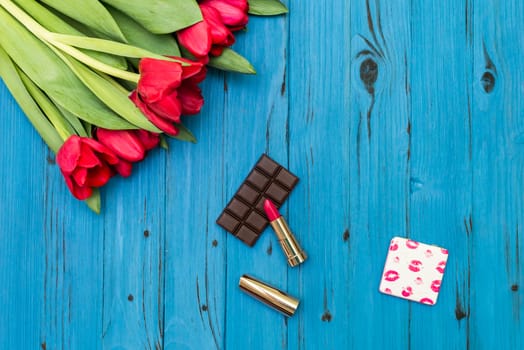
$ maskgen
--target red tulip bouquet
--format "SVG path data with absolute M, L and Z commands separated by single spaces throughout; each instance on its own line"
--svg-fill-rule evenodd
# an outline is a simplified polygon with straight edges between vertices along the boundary
M 233 0 L 126 0 L 0 0 L 0 76 L 32 124 L 56 156 L 57 163 L 72 194 L 79 200 L 83 200 L 96 212 L 100 211 L 100 189 L 116 174 L 126 177 L 131 174 L 132 164 L 143 160 L 148 151 L 158 146 L 167 147 L 165 135 L 184 141 L 196 142 L 193 135 L 182 123 L 182 116 L 199 114 L 204 101 L 198 84 L 205 79 L 207 66 L 241 73 L 254 74 L 254 69 L 248 61 L 229 47 L 235 42 L 235 32 L 245 28 L 250 15 L 278 15 L 288 11 L 278 0 Z

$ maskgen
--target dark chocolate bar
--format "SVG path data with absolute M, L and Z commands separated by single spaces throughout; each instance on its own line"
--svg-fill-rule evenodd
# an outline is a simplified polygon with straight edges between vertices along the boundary
M 263 154 L 221 214 L 217 219 L 216 223 L 250 246 L 254 245 L 268 224 L 263 207 L 264 200 L 267 198 L 271 199 L 278 208 L 282 205 L 298 182 L 298 178 L 282 166 L 264 154 Z

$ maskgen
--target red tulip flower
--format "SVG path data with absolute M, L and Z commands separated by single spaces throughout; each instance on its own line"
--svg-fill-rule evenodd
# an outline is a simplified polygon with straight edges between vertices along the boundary
M 234 44 L 235 38 L 231 31 L 224 23 L 219 11 L 213 7 L 205 4 L 201 4 L 200 7 L 203 17 L 204 21 L 207 22 L 210 32 L 211 42 L 212 44 L 210 52 L 213 56 L 218 56 L 222 53 L 223 48 L 228 47 Z
M 137 136 L 142 144 L 145 150 L 148 151 L 158 146 L 159 142 L 160 142 L 160 138 L 159 134 L 140 129 L 138 130 L 134 130 L 134 132 Z
M 200 6 L 205 5 L 212 7 L 218 11 L 221 16 L 223 23 L 232 31 L 237 31 L 245 28 L 245 27 L 248 22 L 248 4 L 246 0 L 204 0 L 200 2 Z
M 130 168 L 110 150 L 99 142 L 89 138 L 73 135 L 66 140 L 57 153 L 56 161 L 65 179 L 67 185 L 73 195 L 78 199 L 83 200 L 89 198 L 92 193 L 92 189 L 105 185 L 114 174 L 115 170 L 124 176 L 130 174 Z
M 120 158 L 129 162 L 136 162 L 140 161 L 144 158 L 147 151 L 157 146 L 159 142 L 159 135 L 145 130 L 110 130 L 101 128 L 97 128 L 95 132 L 96 138 L 97 140 L 108 148 Z
M 208 64 L 208 55 L 211 49 L 212 42 L 210 26 L 207 21 L 203 20 L 191 26 L 181 30 L 176 33 L 179 43 L 184 47 L 199 61 L 205 64 Z
M 232 32 L 245 28 L 248 21 L 248 4 L 246 0 L 202 0 L 199 4 L 202 14 L 203 20 L 187 28 L 181 30 L 177 32 L 177 37 L 180 44 L 184 47 L 201 62 L 207 63 L 209 54 L 216 56 L 222 54 L 223 49 L 234 44 L 235 38 Z
M 95 132 L 96 139 L 114 153 L 120 158 L 130 162 L 137 162 L 142 160 L 145 155 L 145 149 L 139 138 L 135 135 L 133 130 L 110 130 L 101 128 L 97 128 Z
M 178 129 L 176 125 L 180 123 L 182 114 L 189 115 L 199 113 L 204 101 L 198 84 L 205 78 L 206 70 L 202 63 L 176 58 L 178 62 L 148 58 L 144 58 L 139 63 L 140 79 L 136 90 L 131 93 L 130 98 L 135 104 L 153 124 L 166 133 L 172 135 L 178 135 Z

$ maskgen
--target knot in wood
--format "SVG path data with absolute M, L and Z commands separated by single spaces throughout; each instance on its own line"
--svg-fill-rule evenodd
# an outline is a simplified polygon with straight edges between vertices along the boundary
M 481 79 L 481 83 L 485 92 L 487 93 L 491 93 L 493 90 L 495 86 L 495 79 L 494 75 L 490 72 L 486 72 L 482 75 Z
M 364 84 L 364 85 L 369 94 L 374 94 L 375 90 L 375 84 L 377 80 L 378 76 L 378 66 L 375 60 L 371 58 L 367 58 L 361 63 L 360 70 L 360 78 Z

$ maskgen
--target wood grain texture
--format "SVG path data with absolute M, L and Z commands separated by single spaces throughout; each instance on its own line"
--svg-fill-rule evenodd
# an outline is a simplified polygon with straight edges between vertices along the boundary
M 500 2 L 488 0 L 481 1 L 473 7 L 474 41 L 473 77 L 472 81 L 473 97 L 472 138 L 473 156 L 473 230 L 471 246 L 471 289 L 470 344 L 472 348 L 487 349 L 496 347 L 517 349 L 524 347 L 524 326 L 522 315 L 524 310 L 522 285 L 524 278 L 522 266 L 523 246 L 521 228 L 524 221 L 523 201 L 524 197 L 523 178 L 524 163 L 522 137 L 524 118 L 524 105 L 522 101 L 524 72 L 524 40 L 517 24 L 521 22 L 524 14 L 524 5 L 517 1 Z
M 257 76 L 243 76 L 212 71 L 202 86 L 206 102 L 201 114 L 186 120 L 200 142 L 195 145 L 170 141 L 170 150 L 154 150 L 128 179 L 114 179 L 103 191 L 103 212 L 98 217 L 70 195 L 50 153 L 30 126 L 5 87 L 0 82 L 0 194 L 0 284 L 0 349 L 422 349 L 519 349 L 524 347 L 523 297 L 524 155 L 524 38 L 520 26 L 524 19 L 524 4 L 517 0 L 398 0 L 315 1 L 287 2 L 290 14 L 274 18 L 252 17 L 247 32 L 238 34 L 235 49 L 247 56 L 258 70 Z M 299 267 L 290 269 L 270 228 L 252 249 L 214 224 L 218 215 L 263 151 L 287 167 L 301 180 L 281 210 L 310 259 Z M 390 297 L 377 292 L 389 241 L 395 235 L 444 246 L 451 252 L 438 303 L 431 307 Z M 302 300 L 296 315 L 289 320 L 242 293 L 237 286 L 240 275 L 248 273 L 283 289 Z
M 410 342 L 410 306 L 400 300 L 386 297 L 378 293 L 378 279 L 370 276 L 381 276 L 390 239 L 396 235 L 409 235 L 409 176 L 411 115 L 410 110 L 410 45 L 411 13 L 409 1 L 400 1 L 393 4 L 371 1 L 360 1 L 352 3 L 351 92 L 351 122 L 350 133 L 351 175 L 350 179 L 351 217 L 350 265 L 353 269 L 348 299 L 350 321 L 362 324 L 353 338 L 352 348 L 407 348 Z
M 348 247 L 350 243 L 343 239 L 344 232 L 349 229 L 349 190 L 350 184 L 349 129 L 351 118 L 349 111 L 349 41 L 349 5 L 345 2 L 338 2 L 329 7 L 321 2 L 310 2 L 307 7 L 292 3 L 290 10 L 294 15 L 290 17 L 289 79 L 290 109 L 289 132 L 290 166 L 302 180 L 289 201 L 289 223 L 309 255 L 309 261 L 288 273 L 289 283 L 302 298 L 300 313 L 289 324 L 289 349 L 319 348 L 335 339 L 342 349 L 349 345 L 349 334 L 343 330 L 349 329 L 349 310 L 346 306 L 349 283 L 348 272 L 351 268 Z M 312 23 L 299 31 L 291 30 L 300 23 Z M 333 28 L 337 28 L 337 37 L 332 40 Z M 328 46 L 322 48 L 321 42 L 331 42 Z
M 471 71 L 471 10 L 467 1 L 437 4 L 429 2 L 414 2 L 412 8 L 411 116 L 410 201 L 410 238 L 446 247 L 450 253 L 437 307 L 428 313 L 423 305 L 413 305 L 411 309 L 410 343 L 413 348 L 419 348 L 425 344 L 431 344 L 438 348 L 464 348 L 468 347 L 469 281 L 469 241 L 472 222 L 471 217 L 472 176 L 471 169 L 471 93 L 470 89 Z M 439 323 L 439 332 L 426 327 Z

